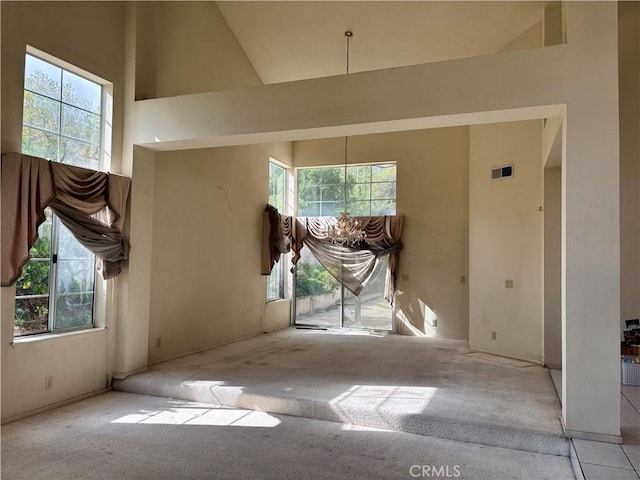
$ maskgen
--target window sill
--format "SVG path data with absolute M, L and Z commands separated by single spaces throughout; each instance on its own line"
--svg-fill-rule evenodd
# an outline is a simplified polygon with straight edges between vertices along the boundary
M 12 343 L 15 346 L 57 339 L 65 339 L 73 336 L 86 335 L 91 335 L 106 332 L 108 329 L 101 327 L 91 328 L 66 332 L 54 333 L 38 334 L 22 337 L 15 337 Z
M 276 299 L 272 299 L 266 300 L 266 304 L 274 304 L 280 302 L 289 302 L 292 300 L 288 298 L 278 298 Z

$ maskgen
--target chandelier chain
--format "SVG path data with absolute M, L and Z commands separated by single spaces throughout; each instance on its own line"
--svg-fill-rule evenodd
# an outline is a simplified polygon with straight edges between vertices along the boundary
M 348 136 L 345 136 L 344 157 L 344 182 L 343 186 L 344 202 L 344 208 L 345 212 L 348 211 L 347 206 L 347 174 L 348 152 Z M 346 74 L 349 75 L 350 71 L 350 42 L 353 34 L 349 29 L 344 33 L 346 40 Z
M 354 34 L 350 31 L 346 31 L 345 33 L 346 41 L 346 73 L 349 74 L 350 72 L 350 41 L 353 35 Z
M 346 135 L 344 145 L 344 178 L 343 182 L 344 202 L 344 209 L 337 219 L 335 224 L 329 226 L 327 230 L 327 235 L 332 243 L 340 245 L 353 247 L 357 245 L 366 238 L 366 233 L 362 227 L 361 221 L 350 216 L 347 206 L 347 185 L 348 177 L 347 173 L 348 157 L 348 135 Z M 345 31 L 346 45 L 346 73 L 349 74 L 350 66 L 350 41 L 353 35 L 351 31 Z

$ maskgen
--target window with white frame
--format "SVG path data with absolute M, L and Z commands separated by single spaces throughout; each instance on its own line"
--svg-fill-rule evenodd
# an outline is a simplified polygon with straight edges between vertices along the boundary
M 346 169 L 346 185 L 345 181 L 345 166 L 299 168 L 297 171 L 298 184 L 297 216 L 339 216 L 342 211 L 348 211 L 351 216 L 395 215 L 396 211 L 396 162 L 387 162 L 375 164 L 349 165 Z M 345 187 L 346 189 L 346 206 L 345 203 Z
M 111 136 L 111 98 L 107 84 L 91 74 L 30 48 L 25 57 L 25 66 L 22 131 L 22 153 L 97 170 L 109 164 Z M 95 269 L 95 256 L 79 243 L 50 210 L 46 209 L 46 220 L 38 229 L 39 238 L 30 251 L 31 258 L 24 268 L 16 286 L 14 325 L 14 336 L 88 328 L 94 326 Z
M 273 162 L 269 162 L 269 203 L 276 208 L 283 215 L 286 211 L 286 169 Z M 284 262 L 282 259 L 274 265 L 272 272 L 267 279 L 267 301 L 284 298 Z

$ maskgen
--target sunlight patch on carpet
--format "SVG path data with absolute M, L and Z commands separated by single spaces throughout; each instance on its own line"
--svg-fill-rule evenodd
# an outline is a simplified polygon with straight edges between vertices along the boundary
M 241 409 L 221 408 L 182 407 L 171 408 L 153 411 L 143 411 L 129 414 L 112 421 L 111 423 L 126 424 L 135 424 L 194 425 L 249 427 L 276 427 L 281 423 L 279 419 L 265 412 L 254 411 Z

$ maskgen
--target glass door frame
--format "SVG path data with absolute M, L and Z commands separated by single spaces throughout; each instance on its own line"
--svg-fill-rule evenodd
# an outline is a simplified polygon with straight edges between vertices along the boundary
M 297 269 L 293 273 L 292 297 L 293 297 L 291 312 L 292 312 L 292 318 L 291 325 L 296 327 L 307 328 L 342 328 L 358 330 L 381 331 L 392 333 L 397 333 L 396 310 L 395 301 L 391 306 L 391 320 L 389 329 L 381 329 L 364 326 L 360 327 L 354 326 L 345 326 L 345 296 L 346 288 L 340 284 L 340 291 L 339 326 L 327 326 L 310 323 L 306 324 L 298 322 L 297 313 L 297 302 L 298 298 L 297 293 L 297 285 L 298 273 Z M 354 298 L 358 298 L 354 294 Z

